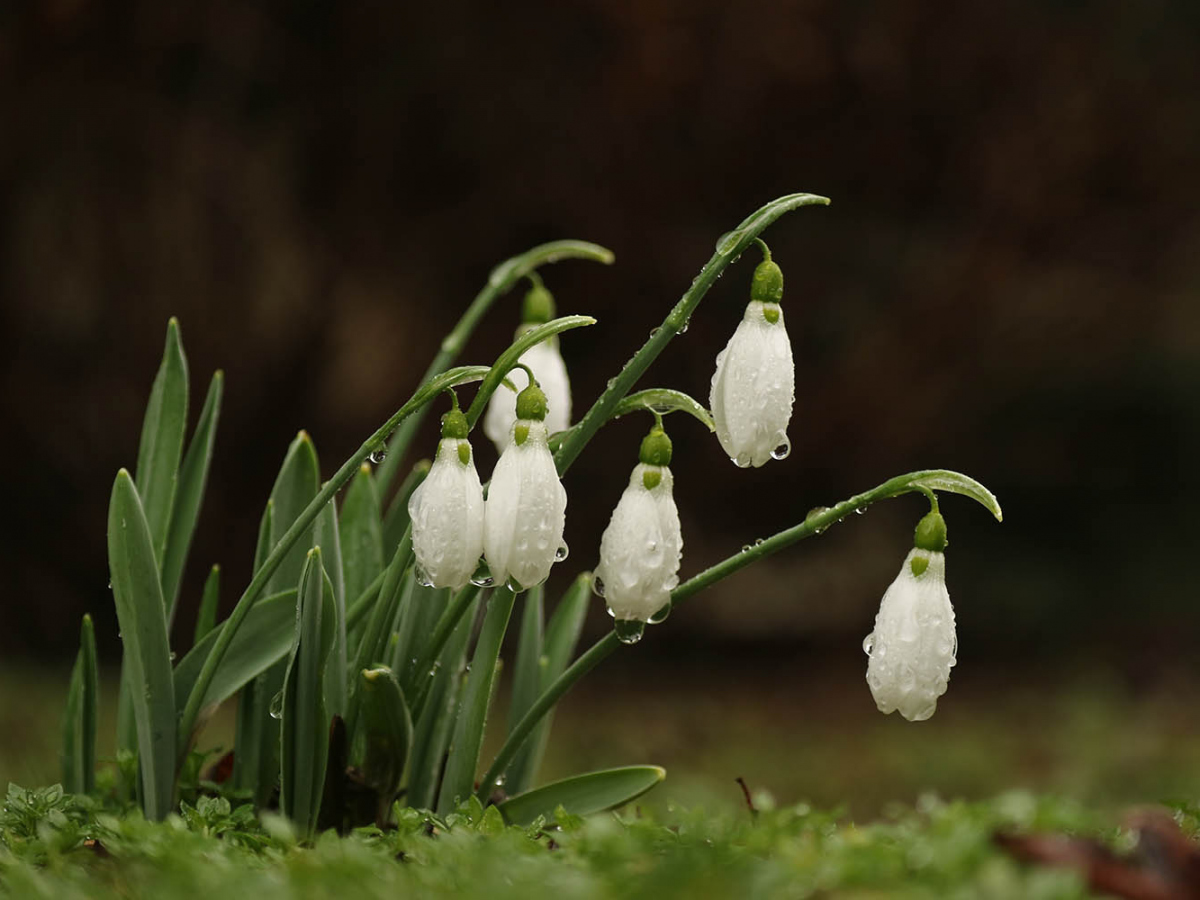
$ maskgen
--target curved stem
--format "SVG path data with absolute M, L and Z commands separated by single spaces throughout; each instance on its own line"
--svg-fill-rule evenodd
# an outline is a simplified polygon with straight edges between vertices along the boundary
M 555 459 L 560 476 L 564 474 L 596 432 L 609 418 L 619 403 L 671 340 L 686 327 L 692 313 L 720 275 L 766 227 L 787 212 L 802 206 L 830 204 L 828 198 L 800 192 L 773 200 L 750 215 L 732 231 L 722 236 L 713 255 L 658 328 L 654 329 L 645 344 L 638 350 L 578 423 L 566 433 Z

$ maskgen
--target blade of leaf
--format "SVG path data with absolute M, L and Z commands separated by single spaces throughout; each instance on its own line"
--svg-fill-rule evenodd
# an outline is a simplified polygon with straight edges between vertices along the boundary
M 327 504 L 317 519 L 314 534 L 314 544 L 321 547 L 323 560 L 326 567 L 325 576 L 329 581 L 335 617 L 329 626 L 333 628 L 334 640 L 331 663 L 326 669 L 325 694 L 329 716 L 344 715 L 347 699 L 347 637 L 345 587 L 343 572 L 343 563 L 335 503 Z
M 163 593 L 168 606 L 168 628 L 174 617 L 182 576 L 200 512 L 212 456 L 222 396 L 224 377 L 222 371 L 217 371 L 213 376 L 195 431 L 179 470 L 177 487 L 161 564 Z
M 507 822 L 514 825 L 527 825 L 540 816 L 544 816 L 551 823 L 559 806 L 570 814 L 582 816 L 620 807 L 645 793 L 662 781 L 666 775 L 665 770 L 657 766 L 631 766 L 593 772 L 558 781 L 508 799 L 497 806 Z
M 628 395 L 618 403 L 610 418 L 617 418 L 637 410 L 647 409 L 663 414 L 678 411 L 686 412 L 706 426 L 710 432 L 715 431 L 715 422 L 705 406 L 687 394 L 677 390 L 662 388 L 652 388 Z
M 93 624 L 90 616 L 85 614 L 81 622 L 80 646 L 73 670 L 63 722 L 63 734 L 62 765 L 64 790 L 73 793 L 90 794 L 94 791 L 95 771 L 95 753 L 98 700 L 98 668 Z
M 517 652 L 514 668 L 512 694 L 509 710 L 510 726 L 522 717 L 539 693 L 540 673 L 543 647 L 544 611 L 543 597 L 544 593 L 543 586 L 539 585 L 528 590 L 522 597 L 522 615 Z
M 317 494 L 320 488 L 319 466 L 314 445 L 307 432 L 301 431 L 290 445 L 271 492 L 272 512 L 270 526 L 270 547 L 274 548 L 286 532 Z M 309 550 L 313 545 L 313 530 L 311 526 L 290 549 L 266 585 L 266 594 L 277 593 L 297 586 Z
M 394 673 L 402 685 L 414 683 L 415 667 L 418 663 L 418 650 L 429 638 L 439 616 L 449 603 L 450 590 L 427 587 L 415 581 L 415 577 L 409 576 L 413 582 L 411 594 L 398 610 L 396 619 L 395 634 L 396 639 L 387 658 Z
M 358 739 L 362 748 L 353 755 L 361 761 L 360 766 L 365 783 L 375 791 L 377 796 L 377 826 L 384 827 L 393 801 L 399 789 L 413 738 L 413 725 L 409 709 L 399 684 L 389 667 L 378 667 L 360 672 L 362 704 Z
M 193 639 L 193 647 L 200 643 L 213 629 L 215 625 L 219 602 L 220 582 L 220 565 L 213 565 L 207 578 L 203 590 L 201 603 L 198 610 Z M 179 702 L 183 702 L 191 688 L 183 694 Z M 176 688 L 177 698 L 179 693 L 177 674 Z
M 369 464 L 363 464 L 347 489 L 339 516 L 340 537 L 344 569 L 345 597 L 358 598 L 384 568 L 383 536 L 380 504 Z
M 507 587 L 494 591 L 486 613 L 457 718 L 448 761 L 438 800 L 438 812 L 445 813 L 452 811 L 460 800 L 466 800 L 472 793 L 496 672 L 496 664 L 515 600 L 515 594 Z
M 162 361 L 154 381 L 143 422 L 136 472 L 136 483 L 151 536 L 151 544 L 157 566 L 161 567 L 176 489 L 176 483 L 186 427 L 188 399 L 188 372 L 177 320 L 172 317 L 168 324 Z
M 583 627 L 591 600 L 592 574 L 586 571 L 577 577 L 558 604 L 546 627 L 542 653 L 539 660 L 539 682 L 535 694 L 529 699 L 521 713 L 510 718 L 510 730 L 531 705 L 533 701 L 563 673 L 574 655 Z M 552 708 L 535 727 L 510 764 L 505 777 L 505 788 L 512 794 L 522 793 L 532 785 L 542 761 L 555 714 Z
M 417 462 L 401 484 L 386 513 L 383 524 L 383 545 L 385 549 L 396 545 L 409 524 L 408 503 L 412 494 L 424 480 L 431 468 L 431 462 L 427 459 L 422 459 Z
M 111 579 L 128 671 L 131 704 L 137 728 L 139 759 L 142 775 L 143 811 L 150 820 L 164 819 L 174 805 L 175 751 L 175 704 L 165 613 L 152 537 L 138 493 L 128 472 L 122 468 L 115 479 L 109 508 L 108 548 Z
M 981 483 L 964 474 L 949 470 L 926 470 L 910 473 L 906 478 L 905 485 L 895 493 L 901 493 L 921 487 L 960 494 L 975 500 L 983 506 L 1000 522 L 1003 518 L 1002 510 L 995 495 Z

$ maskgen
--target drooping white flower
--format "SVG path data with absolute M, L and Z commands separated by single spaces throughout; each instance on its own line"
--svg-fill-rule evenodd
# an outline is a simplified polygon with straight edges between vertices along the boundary
M 481 483 L 474 464 L 471 446 L 466 438 L 467 424 L 464 414 L 456 408 L 443 417 L 443 433 L 434 462 L 427 476 L 410 497 L 408 507 L 412 528 L 412 544 L 417 565 L 424 575 L 419 578 L 432 586 L 459 589 L 465 586 L 477 568 L 483 547 L 484 502 Z
M 782 295 L 782 276 L 776 263 L 767 258 L 756 269 L 749 303 L 742 320 L 723 351 L 718 354 L 710 392 L 710 404 L 720 445 L 733 461 L 741 467 L 760 466 L 771 458 L 782 459 L 790 453 L 790 442 L 786 433 L 795 396 L 795 373 L 792 352 L 779 302 Z
M 570 423 L 571 407 L 570 383 L 556 336 L 552 336 L 528 349 L 518 361 L 532 370 L 548 401 L 547 428 L 550 434 L 567 429 Z M 495 445 L 501 454 L 510 440 L 513 425 L 517 418 L 515 394 L 504 388 L 493 393 L 486 411 L 483 426 L 485 434 Z M 522 318 L 523 323 L 517 331 L 518 338 L 529 329 L 554 318 L 556 306 L 550 293 L 538 280 L 525 296 Z M 524 371 L 515 368 L 509 375 L 518 392 L 528 385 L 528 378 Z
M 536 383 L 519 393 L 517 400 L 517 418 L 512 427 L 512 439 L 502 452 L 493 473 L 484 512 L 484 553 L 496 585 L 514 581 L 523 589 L 535 586 L 546 579 L 555 561 L 565 558 L 566 549 L 563 540 L 567 498 L 548 446 L 548 432 L 546 424 L 546 398 Z
M 919 524 L 917 545 L 907 556 L 899 574 L 886 591 L 876 618 L 874 631 L 864 641 L 863 646 L 869 657 L 867 680 L 879 710 L 887 714 L 897 709 L 908 721 L 923 721 L 935 713 L 938 698 L 946 691 L 951 668 L 955 665 L 957 648 L 954 613 L 945 582 L 945 558 L 940 549 L 929 548 L 945 546 L 945 530 L 942 522 L 940 541 L 922 541 Z M 942 519 L 935 511 L 929 515 Z
M 681 524 L 673 495 L 673 476 L 667 465 L 670 460 L 670 441 L 659 426 L 643 442 L 640 458 L 602 536 L 600 548 L 600 561 L 594 573 L 610 612 L 618 620 L 646 622 L 669 604 L 671 591 L 677 586 L 682 548 Z M 665 440 L 665 453 L 661 452 Z

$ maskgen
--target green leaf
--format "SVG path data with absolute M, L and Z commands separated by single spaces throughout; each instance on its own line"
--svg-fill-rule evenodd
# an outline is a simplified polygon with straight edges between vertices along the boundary
M 411 591 L 399 608 L 396 620 L 395 642 L 388 659 L 395 674 L 401 683 L 406 685 L 415 683 L 418 655 L 434 631 L 439 617 L 450 603 L 450 590 L 421 585 L 411 573 L 409 577 L 413 584 Z
M 679 411 L 688 413 L 707 427 L 710 432 L 715 431 L 715 424 L 709 412 L 701 403 L 685 393 L 676 390 L 663 388 L 655 388 L 641 391 L 627 396 L 618 403 L 610 418 L 617 418 L 632 412 L 645 409 L 663 414 Z
M 657 766 L 630 766 L 598 771 L 561 780 L 511 798 L 499 804 L 498 808 L 508 823 L 516 825 L 525 825 L 540 816 L 545 816 L 548 822 L 554 821 L 557 808 L 561 807 L 570 814 L 582 816 L 619 807 L 641 796 L 662 781 L 666 775 L 665 769 Z
M 377 793 L 377 823 L 382 828 L 399 788 L 412 743 L 413 725 L 408 706 L 397 679 L 389 667 L 365 669 L 360 673 L 361 713 L 355 758 L 359 760 L 364 782 Z
M 329 721 L 324 696 L 324 671 L 333 646 L 336 625 L 333 598 L 327 590 L 320 548 L 313 548 L 307 555 L 299 583 L 296 634 L 284 681 L 280 754 L 280 808 L 294 823 L 299 834 L 311 838 L 316 825 L 323 788 L 329 741 Z
M 964 474 L 948 470 L 924 470 L 911 473 L 905 477 L 903 485 L 893 493 L 898 494 L 922 488 L 959 494 L 975 500 L 987 509 L 998 521 L 1002 521 L 1002 510 L 995 495 L 982 484 L 974 479 Z
M 173 620 L 182 576 L 198 519 L 212 456 L 222 396 L 224 376 L 219 370 L 214 375 L 193 436 L 179 470 L 177 490 L 174 502 L 161 566 L 163 593 L 168 606 L 168 624 Z
M 124 648 L 131 702 L 136 725 L 142 781 L 142 806 L 147 819 L 163 819 L 174 807 L 175 747 L 175 704 L 164 604 L 151 534 L 136 487 L 127 471 L 121 468 L 115 480 L 110 502 L 108 525 L 108 554 L 113 591 Z
M 63 722 L 62 772 L 64 789 L 71 793 L 92 794 L 95 784 L 95 757 L 99 680 L 93 624 L 90 615 L 84 615 L 81 623 L 80 646 L 73 670 Z
M 331 502 L 326 505 L 317 519 L 314 532 L 314 545 L 321 547 L 334 606 L 334 646 L 330 665 L 327 670 L 326 698 L 329 716 L 343 716 L 347 701 L 347 636 L 345 586 L 343 574 L 343 563 L 335 504 Z
M 500 293 L 504 293 L 521 279 L 541 266 L 567 259 L 586 259 L 609 265 L 615 261 L 615 253 L 601 246 L 587 241 L 567 239 L 542 244 L 497 265 L 489 275 L 488 285 Z
M 458 618 L 437 660 L 425 701 L 418 714 L 415 726 L 406 801 L 413 808 L 431 809 L 436 801 L 440 774 L 452 733 L 460 696 L 464 687 L 463 671 L 466 659 L 466 649 L 474 624 L 479 594 L 471 593 L 467 611 Z
M 273 547 L 271 537 L 273 530 L 274 508 L 273 501 L 269 498 L 264 509 L 260 522 L 254 558 L 254 570 L 256 574 L 262 567 Z
M 821 196 L 805 193 L 794 193 L 777 198 L 764 205 L 749 216 L 733 230 L 721 236 L 717 242 L 715 256 L 736 258 L 772 223 L 786 213 L 803 206 L 814 205 L 829 205 L 830 199 Z
M 215 626 L 219 603 L 220 583 L 220 565 L 213 565 L 204 585 L 201 603 L 198 610 L 194 633 L 193 648 L 198 644 L 212 631 Z M 186 690 L 180 698 L 177 673 L 176 681 L 177 702 L 183 702 L 187 695 Z
M 208 707 L 223 702 L 256 677 L 287 656 L 293 642 L 296 605 L 296 588 L 261 599 L 254 607 L 233 640 L 205 694 L 203 706 Z M 223 622 L 207 633 L 177 664 L 174 675 L 176 702 L 181 707 L 193 687 L 205 660 L 224 626 Z
M 143 422 L 136 472 L 136 486 L 143 503 L 156 565 L 161 565 L 170 524 L 186 424 L 188 400 L 188 372 L 177 320 L 171 317 L 168 324 L 163 357 L 154 381 Z
M 431 462 L 426 458 L 417 462 L 402 483 L 388 510 L 383 523 L 383 545 L 386 557 L 387 549 L 398 545 L 409 524 L 408 503 L 412 494 L 430 472 Z
M 592 586 L 592 573 L 584 572 L 577 577 L 559 603 L 546 628 L 542 652 L 539 662 L 539 680 L 536 692 L 519 713 L 510 717 L 510 731 L 529 708 L 535 699 L 562 675 L 574 654 L 581 634 L 591 600 Z M 527 790 L 533 782 L 544 755 L 549 736 L 554 714 L 552 709 L 535 726 L 509 766 L 505 778 L 506 790 L 514 794 Z
M 543 648 L 544 610 L 543 598 L 544 590 L 543 585 L 538 585 L 525 592 L 522 601 L 522 617 L 513 677 L 513 684 L 508 716 L 510 726 L 520 720 L 540 692 L 540 673 Z
M 438 800 L 438 811 L 443 814 L 453 810 L 460 800 L 465 800 L 473 793 L 476 772 L 496 675 L 497 662 L 503 637 L 507 627 L 515 600 L 515 595 L 508 587 L 494 590 L 471 664 L 471 669 L 457 718 L 448 761 Z
M 300 431 L 289 447 L 270 495 L 272 507 L 270 527 L 270 545 L 273 551 L 290 527 L 306 509 L 320 489 L 319 466 L 315 448 L 307 432 Z M 296 586 L 306 562 L 307 552 L 313 545 L 313 529 L 308 529 L 290 548 L 267 584 L 266 593 L 278 593 Z M 317 510 L 317 516 L 324 510 Z
M 363 464 L 348 487 L 342 505 L 339 523 L 344 572 L 345 594 L 346 598 L 358 598 L 384 568 L 383 536 L 380 504 L 369 465 Z

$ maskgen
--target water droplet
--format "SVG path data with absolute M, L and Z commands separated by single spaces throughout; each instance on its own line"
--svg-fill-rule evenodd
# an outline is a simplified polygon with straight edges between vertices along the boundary
M 865 506 L 860 508 L 856 508 L 854 511 L 856 515 L 863 515 L 866 511 Z
M 414 577 L 418 583 L 425 587 L 433 587 L 434 583 L 433 580 L 425 570 L 419 565 L 414 566 Z
M 761 538 L 757 538 L 754 543 L 755 546 L 759 546 L 765 542 L 765 539 Z
M 614 630 L 619 640 L 623 643 L 629 645 L 635 644 L 641 640 L 643 636 L 645 628 L 645 623 L 639 620 L 633 619 L 616 619 L 614 623 Z
M 656 551 L 658 547 L 657 541 L 653 539 L 649 539 L 647 542 L 647 551 L 652 552 Z
M 505 584 L 505 587 L 513 593 L 518 594 L 523 592 L 527 589 L 515 577 L 510 575 Z
M 679 329 L 677 333 L 681 335 L 686 333 L 690 325 L 690 319 L 685 321 Z
M 506 782 L 506 774 L 503 773 L 495 779 L 494 784 L 496 788 L 502 788 Z
M 863 651 L 869 656 L 871 656 L 874 645 L 874 636 L 873 632 L 865 637 L 862 644 Z
M 597 596 L 603 598 L 605 595 L 605 587 L 604 583 L 600 577 L 594 577 L 592 584 L 592 590 Z M 611 610 L 609 610 L 609 611 L 611 615 Z
M 385 445 L 381 445 L 370 452 L 369 459 L 372 464 L 378 465 L 385 461 L 387 454 L 387 449 Z
M 272 718 L 278 720 L 283 719 L 283 714 L 284 692 L 281 690 L 274 695 L 271 700 L 269 706 L 269 713 Z
M 741 549 L 741 552 L 745 553 L 750 551 L 752 549 L 752 545 L 748 544 L 747 545 L 743 545 Z
M 554 558 L 556 562 L 561 562 L 567 559 L 569 552 L 568 545 L 564 544 L 559 546 L 555 552 Z
M 108 590 L 112 590 L 112 584 L 111 580 L 110 580 L 107 585 Z
M 648 624 L 655 625 L 659 624 L 667 619 L 672 609 L 670 601 L 653 614 L 652 614 L 648 621 Z
M 662 328 L 656 327 L 650 331 L 649 337 L 652 339 L 656 337 L 660 332 Z
M 790 455 L 791 449 L 791 445 L 789 440 L 785 434 L 781 441 L 771 452 L 772 459 L 781 460 L 785 459 Z
M 732 252 L 743 235 L 741 231 L 736 229 L 722 235 L 718 240 L 714 248 L 718 254 L 725 255 Z
M 492 587 L 495 583 L 488 565 L 485 559 L 481 557 L 475 571 L 470 578 L 471 583 L 475 586 L 485 588 Z

